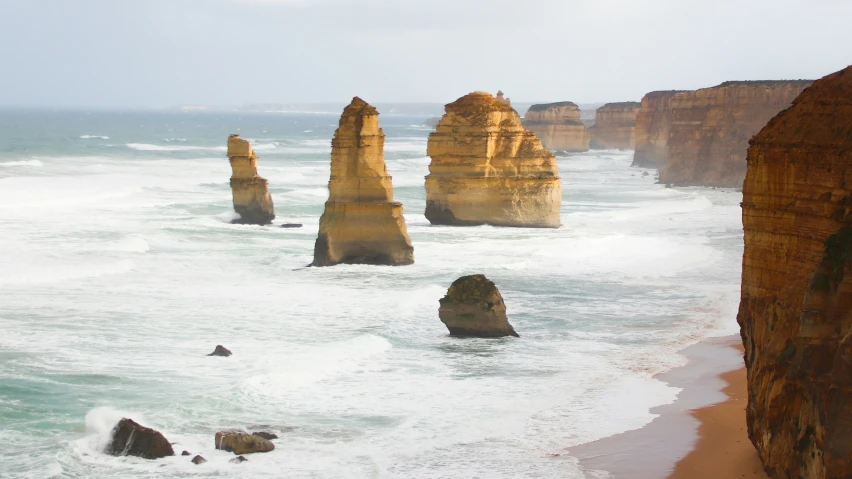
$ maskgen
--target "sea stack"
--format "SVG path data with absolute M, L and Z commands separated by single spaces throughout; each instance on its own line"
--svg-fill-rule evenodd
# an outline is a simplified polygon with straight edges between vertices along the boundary
M 385 135 L 379 127 L 377 110 L 356 96 L 344 110 L 332 141 L 331 164 L 331 173 L 328 187 L 330 195 L 320 220 L 319 233 L 315 245 L 313 266 L 328 266 L 344 263 L 351 264 L 406 265 L 414 263 L 413 247 L 407 232 L 401 203 L 393 201 L 393 188 L 384 161 L 383 150 Z
M 748 372 L 748 401 L 747 414 L 749 434 L 770 477 L 824 479 L 852 477 L 852 304 L 852 120 L 852 66 L 815 82 L 795 99 L 791 107 L 775 116 L 750 142 L 743 192 L 744 251 L 741 301 L 738 315 Z M 778 88 L 796 90 L 796 84 Z
M 523 126 L 535 134 L 541 141 L 543 146 L 553 152 L 581 152 L 589 150 L 589 134 L 585 126 L 581 121 L 581 113 L 577 105 L 572 102 L 562 102 L 546 104 L 535 104 L 530 107 L 523 118 Z
M 746 171 L 746 156 L 749 140 L 775 115 L 787 107 L 813 81 L 807 80 L 791 81 L 729 81 L 714 87 L 679 93 L 672 98 L 672 120 L 666 148 L 666 165 L 660 172 L 660 183 L 687 186 L 741 187 Z
M 631 166 L 645 168 L 662 168 L 666 162 L 666 148 L 672 120 L 672 98 L 683 91 L 656 91 L 646 94 L 642 99 L 640 109 L 636 116 L 635 137 L 635 149 L 633 161 Z
M 486 92 L 474 92 L 446 105 L 445 114 L 428 140 L 427 154 L 432 157 L 425 183 L 427 198 L 425 216 L 434 225 L 448 225 L 467 226 L 488 224 L 498 226 L 555 228 L 560 226 L 561 184 L 554 154 L 543 147 L 536 135 L 523 127 L 519 116 L 506 99 L 499 99 Z
M 232 190 L 234 210 L 241 216 L 232 223 L 265 225 L 270 223 L 275 217 L 273 203 L 268 187 L 268 181 L 258 175 L 257 166 L 258 159 L 249 142 L 236 134 L 231 134 L 228 139 L 228 155 L 232 170 L 232 176 L 230 180 Z
M 596 110 L 595 123 L 589 130 L 591 149 L 633 149 L 635 144 L 635 135 L 636 117 L 641 106 L 640 102 L 619 102 L 615 103 L 607 103 Z
M 122 418 L 111 431 L 111 438 L 106 448 L 108 454 L 116 456 L 134 456 L 149 459 L 156 459 L 175 455 L 170 442 L 158 431 L 143 426 L 128 418 Z
M 502 297 L 494 283 L 489 280 L 483 275 L 477 274 L 462 277 L 453 282 L 444 298 L 440 299 L 439 316 L 441 320 L 446 326 L 452 336 L 471 337 L 492 337 L 519 336 L 508 321 L 505 304 Z

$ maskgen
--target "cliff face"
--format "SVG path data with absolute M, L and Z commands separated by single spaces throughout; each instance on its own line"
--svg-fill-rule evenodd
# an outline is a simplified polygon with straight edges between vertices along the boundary
M 672 100 L 672 122 L 666 152 L 667 162 L 665 167 L 660 173 L 660 182 L 684 186 L 697 185 L 702 186 L 741 187 L 746 171 L 745 160 L 749 139 L 764 126 L 766 122 L 791 103 L 812 81 L 738 81 L 724 83 L 715 87 L 676 94 Z
M 675 94 L 683 92 L 679 91 L 657 91 L 646 94 L 642 99 L 640 109 L 636 116 L 635 137 L 635 147 L 634 158 L 631 166 L 647 168 L 662 168 L 666 162 L 666 147 L 672 120 L 672 100 Z
M 341 263 L 356 264 L 405 265 L 414 263 L 413 248 L 404 220 L 401 203 L 393 201 L 393 188 L 384 162 L 383 149 L 385 136 L 378 123 L 378 114 L 377 110 L 356 96 L 344 110 L 332 141 L 331 172 L 329 183 L 329 197 L 320 221 L 319 232 L 314 251 L 313 266 L 328 266 Z
M 257 174 L 257 157 L 247 140 L 241 139 L 237 134 L 231 134 L 228 139 L 228 155 L 232 170 L 232 176 L 230 180 L 232 191 L 234 209 L 241 217 L 232 223 L 267 225 L 275 218 L 273 203 L 268 188 L 268 181 Z
M 427 153 L 431 158 L 430 173 L 426 178 L 427 205 L 425 215 L 433 225 L 475 225 L 488 224 L 500 226 L 531 227 L 556 227 L 560 226 L 561 184 L 554 155 L 542 146 L 534 134 L 523 127 L 519 115 L 509 104 L 483 92 L 474 92 L 445 106 L 445 114 L 428 140 Z
M 589 134 L 585 126 L 580 120 L 581 113 L 577 105 L 571 102 L 561 102 L 548 104 L 535 104 L 529 108 L 523 119 L 523 126 L 536 135 L 541 141 L 544 147 L 552 151 L 577 152 L 587 151 L 589 147 Z
M 591 149 L 633 149 L 635 144 L 635 136 L 636 116 L 641 106 L 639 102 L 606 103 L 596 111 L 595 124 L 589 128 Z
M 745 239 L 741 301 L 738 315 L 748 371 L 749 404 L 747 410 L 749 435 L 771 477 L 825 479 L 852 477 L 852 289 L 852 98 L 852 66 L 816 82 L 796 99 L 792 107 L 778 114 L 753 138 L 747 156 L 747 171 L 743 188 L 743 220 Z

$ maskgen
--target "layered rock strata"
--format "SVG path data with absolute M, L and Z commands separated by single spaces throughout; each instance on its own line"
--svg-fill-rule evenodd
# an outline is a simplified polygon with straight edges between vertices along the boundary
M 640 109 L 636 116 L 635 135 L 635 149 L 633 161 L 631 166 L 646 168 L 663 168 L 666 163 L 666 148 L 672 120 L 672 98 L 683 91 L 656 91 L 646 94 L 642 99 Z
M 635 135 L 636 117 L 641 106 L 640 102 L 619 102 L 615 103 L 607 103 L 596 110 L 595 123 L 588 129 L 590 137 L 590 149 L 633 149 L 635 144 Z
M 743 261 L 742 296 L 738 315 L 748 371 L 748 401 L 747 413 L 749 434 L 770 477 L 823 479 L 852 477 L 852 291 L 852 109 L 852 66 L 815 82 L 794 101 L 792 107 L 778 114 L 753 138 L 747 155 L 742 207 L 745 245 Z M 784 90 L 795 90 L 799 86 L 789 85 Z
M 257 157 L 247 140 L 241 139 L 237 134 L 231 134 L 228 139 L 228 155 L 232 170 L 232 176 L 230 180 L 232 190 L 234 210 L 241 216 L 232 223 L 265 225 L 270 223 L 275 217 L 273 203 L 268 187 L 268 181 L 258 175 L 257 166 Z
M 329 183 L 329 197 L 320 221 L 319 232 L 315 245 L 313 266 L 328 266 L 342 263 L 355 264 L 408 265 L 414 262 L 413 247 L 407 232 L 401 203 L 393 201 L 393 187 L 385 165 L 383 151 L 385 135 L 379 127 L 377 110 L 356 96 L 344 110 L 332 141 L 331 172 Z
M 116 456 L 134 456 L 149 459 L 156 459 L 175 455 L 170 442 L 158 431 L 143 426 L 128 418 L 122 418 L 112 430 L 110 441 L 105 449 L 108 454 Z
M 452 283 L 446 295 L 440 300 L 439 317 L 453 336 L 472 337 L 492 337 L 519 336 L 508 321 L 505 304 L 502 297 L 494 283 L 487 279 L 484 275 L 479 274 L 461 277 Z
M 577 105 L 572 102 L 559 102 L 548 104 L 535 104 L 530 107 L 523 118 L 523 126 L 537 136 L 541 141 L 544 147 L 555 152 L 581 152 L 589 150 L 589 134 L 585 125 L 580 121 L 581 113 Z
M 560 227 L 561 184 L 554 155 L 542 146 L 535 134 L 525 129 L 516 111 L 506 102 L 484 92 L 474 92 L 446 105 L 445 114 L 428 140 L 427 154 L 432 157 L 425 183 L 427 199 L 425 215 L 433 225 L 457 225 L 464 226 L 488 224 L 498 226 L 529 227 Z
M 659 181 L 663 183 L 685 186 L 741 187 L 746 171 L 746 155 L 749 140 L 777 113 L 790 106 L 792 102 L 812 81 L 797 80 L 793 81 L 738 81 L 726 82 L 714 87 L 676 94 L 672 99 L 672 117 L 670 131 L 666 147 L 666 166 L 661 170 Z

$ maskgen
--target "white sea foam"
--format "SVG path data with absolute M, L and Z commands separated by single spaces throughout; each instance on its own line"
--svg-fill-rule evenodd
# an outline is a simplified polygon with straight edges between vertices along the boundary
M 187 151 L 200 150 L 223 151 L 227 151 L 227 146 L 208 147 L 198 146 L 190 146 L 170 145 L 166 146 L 162 145 L 147 144 L 141 143 L 129 143 L 125 145 L 132 149 L 142 151 Z
M 32 159 L 34 160 L 25 160 L 4 162 L 0 162 L 0 166 L 8 167 L 19 166 L 41 167 L 44 166 L 43 161 Z
M 109 136 L 89 135 L 82 135 L 78 138 L 85 139 L 95 139 L 110 140 Z

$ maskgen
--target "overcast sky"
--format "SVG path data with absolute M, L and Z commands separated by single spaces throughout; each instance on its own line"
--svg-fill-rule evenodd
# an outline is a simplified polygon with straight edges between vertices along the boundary
M 255 0 L 0 0 L 0 105 L 157 107 L 184 104 L 236 105 L 259 102 L 297 103 L 347 100 L 356 94 L 371 102 L 424 101 L 446 103 L 472 90 L 501 90 L 516 101 L 560 101 L 591 102 L 638 100 L 649 90 L 692 89 L 718 84 L 725 80 L 817 78 L 852 64 L 852 0 Z

